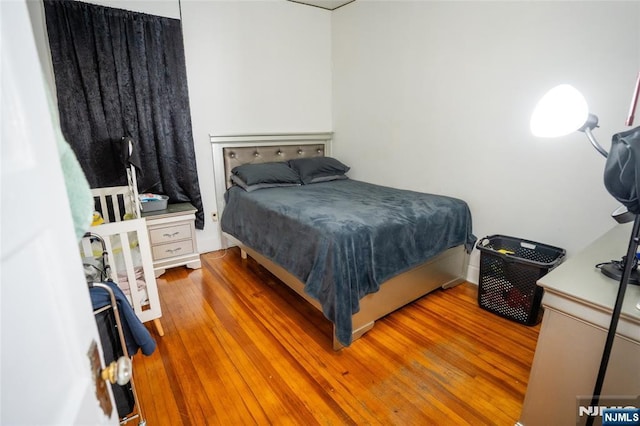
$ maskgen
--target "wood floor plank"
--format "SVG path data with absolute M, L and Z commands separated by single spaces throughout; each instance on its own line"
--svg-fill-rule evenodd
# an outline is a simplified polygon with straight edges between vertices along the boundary
M 134 356 L 135 379 L 142 408 L 149 424 L 162 425 L 272 424 L 277 425 L 443 424 L 512 425 L 518 420 L 540 326 L 527 327 L 478 308 L 476 286 L 466 283 L 449 290 L 438 290 L 376 322 L 375 327 L 349 347 L 337 352 L 332 350 L 332 325 L 318 311 L 251 259 L 242 260 L 237 248 L 201 255 L 202 269 L 172 268 L 157 280 L 161 299 L 165 336 L 160 338 L 150 326 L 159 346 L 151 356 Z

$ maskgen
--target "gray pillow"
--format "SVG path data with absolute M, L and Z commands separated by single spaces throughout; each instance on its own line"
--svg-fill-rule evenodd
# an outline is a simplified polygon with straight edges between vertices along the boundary
M 251 192 L 255 190 L 267 188 L 281 187 L 300 186 L 302 183 L 262 183 L 250 185 L 247 185 L 240 177 L 236 175 L 231 175 L 231 181 L 236 185 L 248 192 Z
M 344 174 L 351 169 L 333 157 L 312 157 L 310 158 L 301 158 L 288 161 L 289 166 L 296 171 L 304 184 L 307 184 L 347 178 Z
M 231 180 L 240 186 L 242 186 L 246 189 L 258 185 L 262 185 L 261 187 L 273 186 L 292 185 L 299 185 L 301 182 L 299 175 L 284 162 L 267 162 L 269 163 L 246 164 L 232 168 L 232 172 Z M 260 189 L 259 186 L 254 189 Z
M 313 178 L 308 182 L 306 183 L 315 183 L 331 181 L 348 179 L 347 175 L 341 174 L 337 174 L 339 175 L 323 176 L 318 176 Z

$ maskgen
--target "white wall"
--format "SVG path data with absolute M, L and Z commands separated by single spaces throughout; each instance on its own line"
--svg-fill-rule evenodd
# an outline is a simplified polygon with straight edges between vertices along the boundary
M 619 205 L 605 190 L 602 179 L 604 160 L 590 145 L 584 134 L 576 133 L 558 140 L 540 140 L 529 134 L 529 117 L 537 101 L 550 87 L 563 82 L 574 84 L 588 98 L 592 112 L 600 117 L 601 128 L 594 133 L 608 150 L 612 134 L 627 129 L 624 124 L 640 63 L 640 2 L 487 2 L 375 1 L 359 0 L 332 13 L 334 154 L 352 167 L 352 178 L 427 192 L 452 195 L 468 201 L 473 215 L 475 235 L 479 237 L 495 234 L 511 235 L 562 247 L 571 255 L 616 224 L 609 215 Z M 478 253 L 473 254 L 469 278 L 477 281 Z M 627 247 L 621 247 L 619 252 L 611 253 L 611 259 L 621 258 Z
M 331 131 L 331 11 L 278 0 L 254 1 L 210 1 L 182 0 L 183 28 L 194 137 L 199 177 L 206 218 L 205 230 L 198 235 L 199 251 L 210 251 L 220 248 L 219 224 L 211 220 L 211 213 L 216 211 L 213 163 L 209 135 Z
M 80 0 L 86 3 L 90 3 L 110 7 L 128 10 L 138 12 L 167 17 L 171 18 L 180 19 L 180 6 L 178 0 Z

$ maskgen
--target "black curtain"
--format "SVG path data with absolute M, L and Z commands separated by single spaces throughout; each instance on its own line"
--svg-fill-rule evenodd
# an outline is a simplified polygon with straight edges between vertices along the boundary
M 203 230 L 204 217 L 197 173 L 190 114 L 183 41 L 180 20 L 133 12 L 74 1 L 58 1 L 44 0 L 45 13 L 54 71 L 62 131 L 75 152 L 92 188 L 127 184 L 122 156 L 122 137 L 131 137 L 135 144 L 135 155 L 139 159 L 138 188 L 140 192 L 150 192 L 168 195 L 171 202 L 189 202 L 197 208 L 196 227 Z

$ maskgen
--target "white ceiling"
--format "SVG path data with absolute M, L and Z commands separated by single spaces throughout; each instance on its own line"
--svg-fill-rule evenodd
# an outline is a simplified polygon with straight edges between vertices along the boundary
M 352 2 L 356 0 L 287 0 L 289 1 L 308 5 L 323 8 L 329 10 L 334 10 L 346 4 L 347 4 Z

